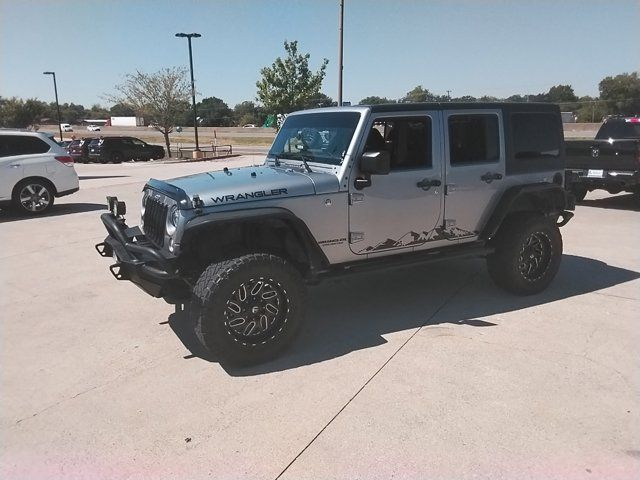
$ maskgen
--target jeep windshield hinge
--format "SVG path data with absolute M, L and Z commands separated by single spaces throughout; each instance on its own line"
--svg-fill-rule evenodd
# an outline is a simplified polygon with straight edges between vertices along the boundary
M 349 243 L 354 244 L 352 243 L 357 243 L 363 241 L 365 237 L 364 232 L 350 232 L 349 235 Z
M 349 195 L 349 204 L 352 205 L 359 202 L 363 202 L 364 200 L 364 194 L 360 193 L 352 193 L 350 194 Z

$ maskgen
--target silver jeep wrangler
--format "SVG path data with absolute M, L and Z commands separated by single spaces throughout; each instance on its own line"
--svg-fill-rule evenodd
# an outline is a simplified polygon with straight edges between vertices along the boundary
M 109 234 L 96 248 L 101 255 L 117 259 L 109 269 L 118 280 L 129 280 L 151 295 L 175 303 L 189 303 L 196 336 L 223 361 L 238 364 L 258 363 L 276 355 L 294 338 L 305 315 L 305 285 L 330 276 L 375 268 L 388 268 L 464 256 L 485 256 L 494 283 L 515 294 L 536 294 L 547 287 L 558 271 L 563 250 L 559 228 L 571 219 L 574 202 L 564 189 L 564 141 L 559 107 L 547 104 L 401 104 L 317 109 L 290 114 L 277 135 L 263 165 L 198 174 L 165 181 L 150 180 L 143 190 L 141 227 L 128 227 L 123 217 L 126 205 L 109 196 L 109 212 L 100 216 Z

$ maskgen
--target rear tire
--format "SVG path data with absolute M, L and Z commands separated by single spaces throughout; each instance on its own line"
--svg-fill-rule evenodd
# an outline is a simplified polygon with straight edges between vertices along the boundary
M 561 235 L 558 227 L 552 220 L 537 214 L 531 214 L 518 218 L 514 217 L 507 219 L 501 228 L 495 240 L 496 251 L 487 258 L 488 271 L 493 281 L 500 287 L 509 292 L 520 295 L 531 295 L 543 291 L 551 283 L 558 271 L 561 262 L 563 245 Z
M 113 152 L 111 155 L 111 162 L 115 164 L 123 163 L 122 162 L 124 157 L 123 157 L 122 153 L 118 152 Z
M 276 356 L 292 342 L 298 332 L 304 317 L 306 290 L 300 273 L 284 259 L 270 254 L 251 254 L 209 265 L 200 276 L 194 288 L 190 311 L 196 336 L 204 346 L 222 361 L 235 365 L 248 365 L 266 361 Z

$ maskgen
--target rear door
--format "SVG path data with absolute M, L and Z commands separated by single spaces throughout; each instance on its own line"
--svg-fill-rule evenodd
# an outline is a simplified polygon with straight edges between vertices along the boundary
M 444 118 L 446 161 L 446 180 L 444 208 L 444 226 L 450 240 L 469 241 L 476 239 L 489 216 L 503 189 L 505 166 L 504 131 L 501 111 L 497 109 L 445 111 Z

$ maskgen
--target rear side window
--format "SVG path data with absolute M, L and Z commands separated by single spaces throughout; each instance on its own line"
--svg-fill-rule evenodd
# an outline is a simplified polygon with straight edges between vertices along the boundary
M 544 113 L 516 113 L 511 116 L 511 124 L 513 148 L 513 155 L 516 160 L 528 160 L 546 158 L 559 158 L 561 145 L 560 128 L 557 115 Z
M 25 155 L 47 153 L 50 149 L 50 145 L 38 137 L 28 136 L 20 136 L 4 135 L 0 137 L 0 156 Z
M 498 161 L 500 157 L 498 118 L 496 114 L 466 114 L 462 115 L 452 115 L 448 117 L 450 161 L 451 166 L 490 163 Z

